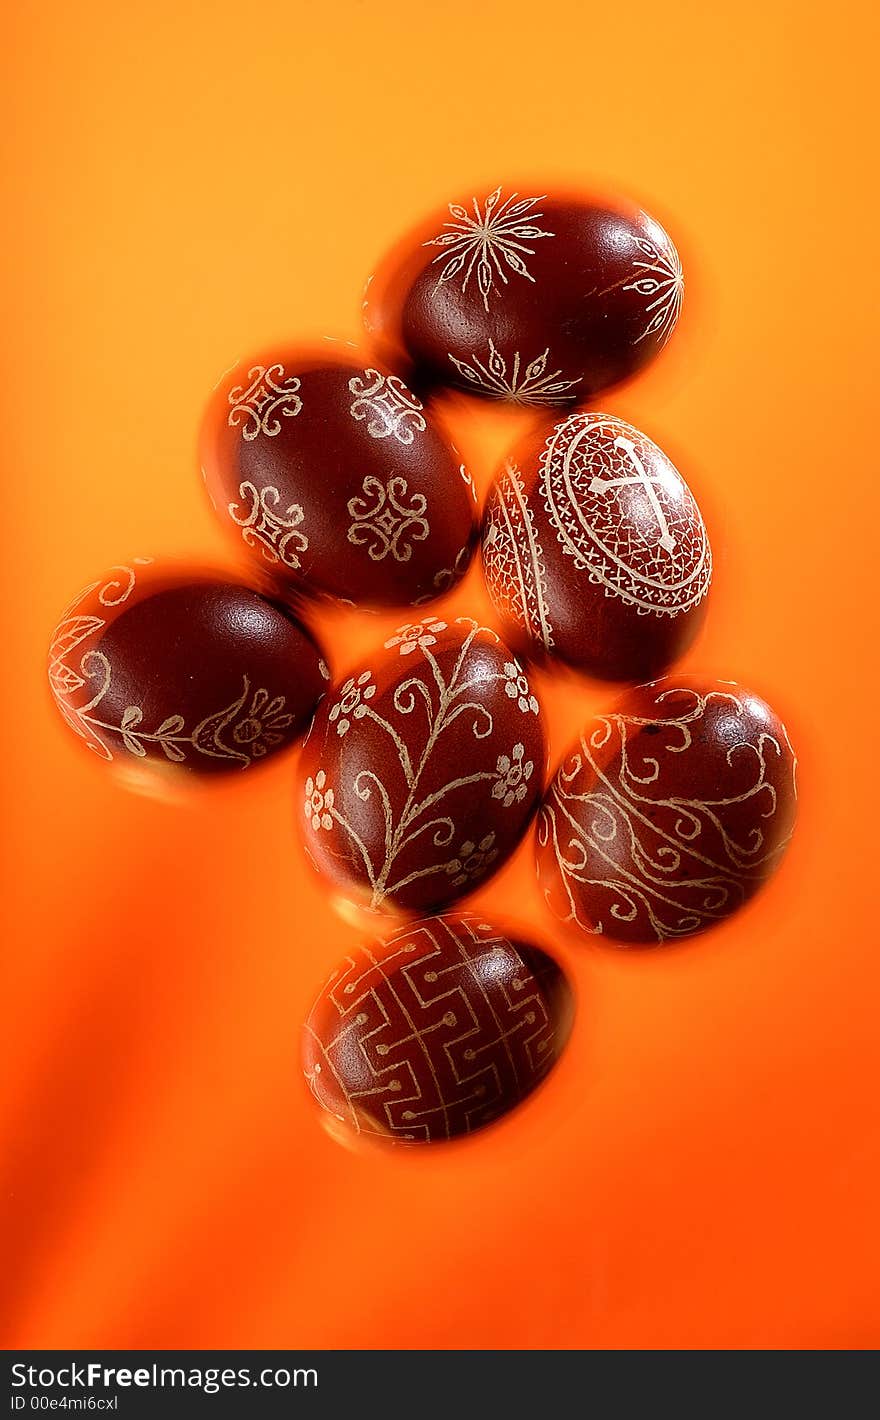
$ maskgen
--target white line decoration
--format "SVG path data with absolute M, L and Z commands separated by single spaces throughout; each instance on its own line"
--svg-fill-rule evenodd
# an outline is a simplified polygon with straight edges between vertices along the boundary
M 426 517 L 427 497 L 419 492 L 409 495 L 407 480 L 399 476 L 390 477 L 385 485 L 374 475 L 366 475 L 362 484 L 363 497 L 354 497 L 348 501 L 348 512 L 353 520 L 348 530 L 348 541 L 355 546 L 366 546 L 369 557 L 374 561 L 380 561 L 390 554 L 397 562 L 408 562 L 412 556 L 413 544 L 424 540 L 429 536 L 430 528 Z
M 499 204 L 502 190 L 501 185 L 486 198 L 482 210 L 476 198 L 472 199 L 473 215 L 464 207 L 457 204 L 447 204 L 452 221 L 445 222 L 446 231 L 422 244 L 427 247 L 435 246 L 443 249 L 431 264 L 442 263 L 435 291 L 461 275 L 461 291 L 465 292 L 476 267 L 478 286 L 485 310 L 489 311 L 489 296 L 497 289 L 496 280 L 508 285 L 508 269 L 534 283 L 523 257 L 534 256 L 534 247 L 527 244 L 555 234 L 534 225 L 544 214 L 530 210 L 545 197 L 539 196 L 517 201 L 518 194 L 514 193 Z
M 658 941 L 688 935 L 723 918 L 741 904 L 770 872 L 787 847 L 793 829 L 774 834 L 778 794 L 768 774 L 772 762 L 791 756 L 792 790 L 795 794 L 796 758 L 783 728 L 784 743 L 755 726 L 735 689 L 707 693 L 672 686 L 657 697 L 660 708 L 651 719 L 617 713 L 596 717 L 595 729 L 581 737 L 577 750 L 563 762 L 539 813 L 538 844 L 552 847 L 563 891 L 564 918 L 590 933 L 614 935 L 614 924 L 632 923 L 641 915 Z M 755 770 L 750 782 L 740 793 L 710 798 L 657 796 L 645 791 L 660 778 L 664 755 L 684 756 L 699 739 L 703 717 L 713 702 L 725 703 L 740 734 L 725 751 L 728 765 L 751 760 Z M 579 909 L 577 884 L 608 890 L 610 899 L 606 920 L 584 920 Z M 752 801 L 755 806 L 755 826 L 739 841 L 725 827 L 725 811 Z M 661 705 L 668 697 L 686 698 L 665 716 Z M 543 887 L 544 895 L 551 907 L 556 899 L 553 887 Z M 640 731 L 651 726 L 650 754 Z
M 304 515 L 302 505 L 293 503 L 285 511 L 278 511 L 281 496 L 276 486 L 268 485 L 259 490 L 251 481 L 243 481 L 239 488 L 239 496 L 245 506 L 235 502 L 228 503 L 228 513 L 242 531 L 243 542 L 255 550 L 259 547 L 264 559 L 271 564 L 282 563 L 294 571 L 301 567 L 300 553 L 305 552 L 309 545 L 308 537 L 301 529 Z
M 269 437 L 276 437 L 281 431 L 281 418 L 294 418 L 302 409 L 302 401 L 298 393 L 302 382 L 295 376 L 287 377 L 282 364 L 276 363 L 269 366 L 255 365 L 247 373 L 247 383 L 235 387 L 229 392 L 228 402 L 231 407 L 228 417 L 229 427 L 241 427 L 243 440 L 252 441 L 261 433 Z
M 525 760 L 523 743 L 517 742 L 489 768 L 473 769 L 430 789 L 424 787 L 435 770 L 435 751 L 443 736 L 462 717 L 468 717 L 475 740 L 486 741 L 495 733 L 495 719 L 486 704 L 469 697 L 469 693 L 500 683 L 525 714 L 538 713 L 538 704 L 520 663 L 510 662 L 493 674 L 471 648 L 477 635 L 488 635 L 498 645 L 496 634 L 463 617 L 455 624 L 468 627 L 450 672 L 446 675 L 434 652 L 437 634 L 447 626 L 432 619 L 400 628 L 385 644 L 403 657 L 413 656 L 413 670 L 395 686 L 388 716 L 376 712 L 367 693 L 374 680 L 371 670 L 341 687 L 339 705 L 330 708 L 328 720 L 340 731 L 341 717 L 353 716 L 376 724 L 391 741 L 407 792 L 400 809 L 396 810 L 387 786 L 374 769 L 360 769 L 344 788 L 362 803 L 374 802 L 381 813 L 384 827 L 380 851 L 372 850 L 344 811 L 346 795 L 323 766 L 306 780 L 304 806 L 305 822 L 314 834 L 341 833 L 355 849 L 371 889 L 370 906 L 374 909 L 417 880 L 440 874 L 451 877 L 455 887 L 482 877 L 498 855 L 494 832 L 461 841 L 455 820 L 443 804 L 456 791 L 488 785 L 487 804 L 502 798 L 505 808 L 522 801 L 534 769 L 533 761 Z M 451 849 L 449 855 L 436 854 L 432 863 L 408 871 L 397 869 L 402 853 L 428 834 L 435 849 Z M 411 756 L 405 737 L 407 716 L 425 715 L 427 738 L 419 757 Z
M 533 512 L 526 497 L 522 475 L 517 465 L 509 460 L 487 503 L 482 551 L 485 578 L 493 599 L 502 606 L 515 622 L 526 630 L 549 651 L 554 645 L 553 630 L 547 603 L 546 576 L 543 550 L 537 534 Z
M 448 358 L 456 368 L 464 383 L 464 387 L 478 390 L 487 397 L 525 406 L 555 406 L 568 404 L 577 396 L 572 392 L 581 381 L 581 376 L 574 379 L 560 379 L 561 369 L 546 373 L 550 347 L 523 367 L 520 352 L 514 352 L 509 374 L 507 361 L 490 338 L 488 353 L 482 360 L 472 353 L 469 363 L 448 353 Z
M 107 656 L 94 644 L 107 623 L 100 615 L 76 615 L 76 608 L 100 585 L 95 581 L 81 592 L 65 613 L 52 639 L 49 656 L 49 681 L 56 703 L 65 720 L 93 752 L 106 761 L 113 761 L 115 740 L 137 758 L 146 758 L 148 746 L 157 746 L 171 763 L 185 762 L 188 752 L 238 762 L 243 768 L 282 742 L 284 732 L 293 722 L 293 716 L 285 710 L 285 696 L 270 697 L 265 687 L 252 691 L 248 675 L 243 675 L 241 692 L 226 707 L 203 718 L 189 731 L 181 714 L 170 714 L 151 732 L 142 727 L 144 709 L 132 703 L 123 709 L 118 721 L 103 719 L 97 711 L 112 685 L 112 668 Z M 135 559 L 135 565 L 113 567 L 114 574 L 98 590 L 99 605 L 112 609 L 126 601 L 136 585 L 136 567 L 148 564 L 152 559 Z M 74 706 L 69 699 L 80 690 L 90 697 L 85 704 Z M 80 654 L 76 665 L 69 658 L 90 642 L 91 647 Z
M 372 438 L 381 439 L 392 436 L 405 445 L 412 445 L 415 434 L 427 429 L 422 404 L 408 389 L 401 379 L 394 375 L 387 376 L 373 368 L 367 368 L 362 376 L 357 374 L 349 382 L 349 389 L 354 398 L 350 408 L 351 416 L 358 421 L 367 421 L 367 432 Z
M 644 329 L 635 342 L 639 343 L 650 336 L 655 336 L 660 347 L 666 344 L 678 320 L 683 300 L 684 280 L 681 262 L 676 249 L 664 232 L 665 243 L 654 243 L 642 237 L 632 236 L 640 254 L 632 260 L 637 275 L 621 289 L 636 292 L 651 299 L 646 302 L 645 313 L 648 318 Z
M 608 596 L 619 597 L 642 613 L 675 617 L 697 605 L 708 592 L 712 568 L 711 551 L 700 512 L 684 481 L 647 439 L 621 420 L 602 414 L 576 414 L 554 427 L 547 439 L 540 464 L 539 491 L 563 552 Z M 625 495 L 634 487 L 643 490 L 651 516 L 642 516 Z M 657 470 L 645 466 L 652 463 L 652 452 L 658 456 Z

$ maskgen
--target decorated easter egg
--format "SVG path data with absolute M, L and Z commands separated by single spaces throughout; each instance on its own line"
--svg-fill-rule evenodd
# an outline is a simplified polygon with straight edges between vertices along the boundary
M 572 995 L 561 967 L 542 951 L 474 917 L 442 916 L 409 923 L 384 942 L 355 950 L 330 976 L 313 1007 L 303 1031 L 302 1057 L 306 1079 L 319 1104 L 358 1135 L 419 1142 L 443 1141 L 476 1131 L 513 1109 L 546 1077 L 566 1044 L 573 1015 Z
M 528 405 L 562 405 L 586 398 L 638 371 L 666 344 L 677 322 L 683 294 L 682 267 L 674 245 L 662 227 L 636 205 L 506 185 L 453 202 L 402 243 L 367 283 L 363 305 L 366 328 L 389 360 L 409 359 L 426 383 L 452 384 L 479 396 Z
M 776 867 L 793 833 L 796 808 L 796 760 L 785 726 L 773 710 L 754 693 L 731 682 L 675 677 L 630 690 L 615 710 L 592 720 L 563 760 L 542 805 L 537 827 L 539 877 L 544 898 L 556 916 L 582 930 L 624 944 L 652 944 L 702 931 L 727 917 L 751 897 Z
M 347 356 L 279 346 L 248 359 L 225 375 L 211 397 L 199 439 L 202 473 L 215 511 L 260 570 L 302 595 L 325 595 L 365 605 L 418 605 L 450 589 L 466 571 L 476 535 L 476 494 L 469 474 L 439 426 L 398 376 Z
M 330 675 L 314 640 L 290 615 L 248 587 L 203 574 L 159 569 L 149 560 L 136 559 L 86 586 L 65 612 L 53 636 L 49 656 L 49 680 L 55 702 L 68 725 L 97 756 L 106 761 L 153 761 L 201 772 L 245 768 L 293 742 L 304 731 Z
M 491 490 L 485 510 L 482 545 L 484 579 L 506 635 L 522 653 L 540 658 L 555 657 L 580 671 L 611 679 L 640 679 L 660 672 L 689 645 L 699 625 L 712 574 L 712 558 L 704 522 L 694 497 L 668 457 L 642 433 L 617 418 L 603 414 L 578 412 L 555 424 L 547 435 L 531 439 L 507 461 Z
M 520 663 L 494 633 L 465 618 L 447 623 L 430 618 L 398 629 L 375 655 L 330 691 L 318 710 L 298 765 L 298 803 L 307 851 L 316 866 L 372 909 L 432 910 L 474 889 L 500 867 L 521 838 L 542 792 L 546 763 L 545 733 L 538 699 Z

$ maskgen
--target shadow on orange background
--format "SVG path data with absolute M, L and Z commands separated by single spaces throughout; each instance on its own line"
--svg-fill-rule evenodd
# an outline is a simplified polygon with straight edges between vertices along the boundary
M 87 3 L 18 7 L 3 55 L 3 311 L 4 633 L 3 1068 L 0 1083 L 1 1340 L 15 1346 L 868 1346 L 880 1343 L 875 888 L 876 531 L 880 517 L 873 413 L 876 301 L 872 6 L 767 3 L 528 7 L 521 0 L 428 7 L 344 0 L 329 20 L 302 2 L 150 8 Z M 193 446 L 202 405 L 220 372 L 252 347 L 289 336 L 358 338 L 362 282 L 397 235 L 441 202 L 524 171 L 624 191 L 669 223 L 689 273 L 683 326 L 663 358 L 637 382 L 602 401 L 667 447 L 702 501 L 718 561 L 710 617 L 685 666 L 751 684 L 787 717 L 801 760 L 801 823 L 788 859 L 768 890 L 739 917 L 685 949 L 636 955 L 571 946 L 541 914 L 528 845 L 475 902 L 516 914 L 566 962 L 579 997 L 575 1037 L 547 1087 L 517 1114 L 468 1144 L 415 1153 L 347 1152 L 324 1133 L 297 1073 L 298 1027 L 320 982 L 360 932 L 333 912 L 294 842 L 291 756 L 247 780 L 170 803 L 126 792 L 67 735 L 48 703 L 43 664 L 51 626 L 77 588 L 110 564 L 140 553 L 230 562 L 196 475 Z M 454 401 L 449 416 L 482 490 L 523 419 Z M 555 757 L 609 690 L 568 679 L 547 690 Z M 399 619 L 321 614 L 340 673 Z M 490 615 L 477 568 L 447 609 Z

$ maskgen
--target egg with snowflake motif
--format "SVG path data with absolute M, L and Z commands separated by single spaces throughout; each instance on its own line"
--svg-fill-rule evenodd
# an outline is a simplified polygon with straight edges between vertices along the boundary
M 327 596 L 358 605 L 420 605 L 453 588 L 467 568 L 476 538 L 476 495 L 471 476 L 435 418 L 396 374 L 328 345 L 326 351 L 279 345 L 243 361 L 222 378 L 209 403 L 200 432 L 200 467 L 214 509 L 242 553 L 266 577 L 300 596 Z
M 577 412 L 529 439 L 508 458 L 487 499 L 483 522 L 482 559 L 486 584 L 505 635 L 523 654 L 542 660 L 557 659 L 578 670 L 607 679 L 636 680 L 657 674 L 688 647 L 701 623 L 712 574 L 712 553 L 700 509 L 683 478 L 662 450 L 642 433 L 616 417 L 594 412 Z
M 298 765 L 297 802 L 306 849 L 313 863 L 354 898 L 374 910 L 430 911 L 479 887 L 504 863 L 523 836 L 542 791 L 547 751 L 542 711 L 526 671 L 495 633 L 466 618 L 447 623 L 431 617 L 397 630 L 372 657 L 331 690 L 317 711 Z
M 331 675 L 313 636 L 284 610 L 249 587 L 205 573 L 158 567 L 148 559 L 134 559 L 90 583 L 67 608 L 54 632 L 49 653 L 49 681 L 55 704 L 68 726 L 100 760 L 120 766 L 157 765 L 200 773 L 247 769 L 295 742 L 305 729 Z
M 302 1067 L 313 1096 L 331 1118 L 362 1139 L 433 1144 L 474 1133 L 519 1106 L 546 1079 L 566 1045 L 573 1019 L 573 996 L 562 968 L 542 950 L 479 917 L 447 915 L 409 923 L 383 942 L 358 947 L 332 972 L 309 1013 L 302 1035 Z
M 683 295 L 682 266 L 674 244 L 659 223 L 631 202 L 593 198 L 540 185 L 507 183 L 453 200 L 401 243 L 368 281 L 363 304 L 365 327 L 387 360 L 411 360 L 417 376 L 427 384 L 451 385 L 481 397 L 525 405 L 562 406 L 586 398 L 637 373 L 666 345 L 678 321 Z

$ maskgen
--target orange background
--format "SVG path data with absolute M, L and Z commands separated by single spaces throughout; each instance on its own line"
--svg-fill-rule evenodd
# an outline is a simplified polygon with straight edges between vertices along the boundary
M 9 1346 L 864 1346 L 880 1344 L 876 871 L 877 658 L 876 277 L 876 57 L 867 4 L 688 4 L 364 3 L 63 4 L 47 0 L 10 9 L 3 48 L 3 291 L 4 639 L 3 1062 L 0 1089 L 3 1339 Z M 666 353 L 636 384 L 601 401 L 666 445 L 702 500 L 718 560 L 711 614 L 686 666 L 749 683 L 785 715 L 801 757 L 802 818 L 790 856 L 766 893 L 736 920 L 687 947 L 639 955 L 566 945 L 540 913 L 528 845 L 476 902 L 513 909 L 568 964 L 580 999 L 575 1038 L 545 1090 L 494 1130 L 465 1144 L 415 1152 L 349 1152 L 326 1135 L 297 1074 L 298 1027 L 322 978 L 361 931 L 333 912 L 294 843 L 291 756 L 236 783 L 167 801 L 127 792 L 63 730 L 44 688 L 44 653 L 53 622 L 76 589 L 110 564 L 139 553 L 227 560 L 197 476 L 192 448 L 203 402 L 221 370 L 259 344 L 300 334 L 358 338 L 361 283 L 398 233 L 440 203 L 528 172 L 632 194 L 671 226 L 689 281 L 681 330 Z M 453 410 L 458 439 L 482 487 L 524 418 L 471 405 Z M 555 756 L 608 690 L 568 682 L 548 690 Z M 335 638 L 338 673 L 401 618 L 321 617 Z M 478 568 L 454 597 L 453 609 L 488 615 Z

